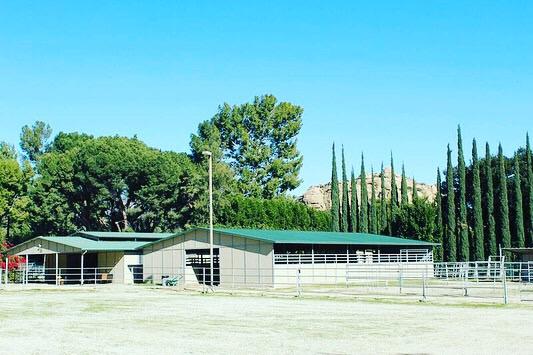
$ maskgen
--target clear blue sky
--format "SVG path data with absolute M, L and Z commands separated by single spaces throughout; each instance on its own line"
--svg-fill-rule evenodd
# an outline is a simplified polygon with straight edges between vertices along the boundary
M 361 151 L 365 152 L 367 169 L 389 159 L 389 151 L 393 151 L 398 165 L 405 161 L 407 173 L 420 181 L 435 182 L 435 167 L 444 165 L 446 143 L 455 144 L 456 124 L 462 125 L 468 161 L 471 140 L 475 135 L 481 144 L 487 139 L 494 147 L 500 140 L 508 153 L 524 143 L 525 131 L 533 131 L 533 1 L 472 1 L 358 2 L 264 1 L 260 2 L 138 1 L 57 1 L 0 1 L 0 139 L 17 145 L 21 126 L 40 120 L 48 122 L 55 131 L 79 131 L 97 135 L 137 135 L 151 146 L 176 151 L 188 151 L 189 137 L 200 121 L 211 117 L 220 103 L 243 103 L 260 94 L 270 93 L 304 107 L 304 125 L 299 138 L 299 147 L 304 156 L 302 192 L 309 185 L 328 181 L 330 177 L 330 147 L 332 142 L 345 145 L 347 163 L 359 169 Z

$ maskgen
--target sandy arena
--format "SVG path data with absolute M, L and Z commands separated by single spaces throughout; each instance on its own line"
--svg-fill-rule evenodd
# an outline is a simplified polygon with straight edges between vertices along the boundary
M 211 295 L 143 287 L 119 287 L 111 286 L 34 290 L 13 289 L 0 291 L 0 353 L 5 354 L 149 354 L 197 354 L 230 354 L 241 353 L 264 354 L 320 353 L 324 354 L 375 353 L 396 354 L 412 353 L 437 354 L 480 353 L 487 354 L 531 354 L 533 350 L 533 308 L 531 304 L 507 305 L 437 305 L 428 303 L 357 300 L 335 300 L 312 298 Z

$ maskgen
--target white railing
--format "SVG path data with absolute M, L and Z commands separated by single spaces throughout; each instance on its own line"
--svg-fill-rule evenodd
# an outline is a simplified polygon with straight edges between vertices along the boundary
M 354 254 L 347 253 L 339 254 L 274 254 L 274 264 L 331 264 L 374 263 L 384 263 L 429 262 L 433 262 L 433 256 L 432 252 L 424 251 L 417 251 L 403 252 L 399 254 L 356 253 Z
M 11 283 L 18 284 L 53 284 L 57 285 L 72 284 L 96 284 L 111 283 L 113 280 L 113 274 L 112 267 L 94 267 L 74 268 L 45 268 L 44 266 L 30 265 L 27 268 L 24 263 L 17 269 L 8 271 L 7 276 L 4 269 L 0 284 L 7 284 Z

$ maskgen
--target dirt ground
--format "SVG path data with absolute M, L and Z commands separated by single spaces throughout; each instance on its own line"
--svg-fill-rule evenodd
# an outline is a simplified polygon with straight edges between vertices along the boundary
M 401 302 L 343 299 L 245 296 L 235 296 L 216 294 L 202 295 L 198 293 L 141 287 L 104 286 L 95 288 L 79 287 L 26 290 L 20 288 L 0 289 L 0 354 L 51 354 L 197 354 L 236 354 L 240 353 L 271 354 L 311 353 L 326 354 L 403 354 L 407 353 L 430 354 L 503 354 L 532 354 L 533 348 L 533 304 L 509 305 L 439 305 L 414 301 Z

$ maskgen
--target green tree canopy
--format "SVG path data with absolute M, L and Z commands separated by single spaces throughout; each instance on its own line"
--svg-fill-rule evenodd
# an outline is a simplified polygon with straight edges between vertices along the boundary
M 36 121 L 32 127 L 26 125 L 22 128 L 22 132 L 20 138 L 20 146 L 26 157 L 32 162 L 36 162 L 39 157 L 44 151 L 46 149 L 48 140 L 51 136 L 52 130 L 49 125 L 41 121 Z
M 272 198 L 294 189 L 300 185 L 299 172 L 303 162 L 303 158 L 297 148 L 297 136 L 301 128 L 303 109 L 299 106 L 286 102 L 280 102 L 272 95 L 266 95 L 255 98 L 253 102 L 234 106 L 223 104 L 211 120 L 200 124 L 198 134 L 192 136 L 193 157 L 202 153 L 197 149 L 198 141 L 216 140 L 205 144 L 209 146 L 215 151 L 220 151 L 220 158 L 231 166 L 236 178 L 239 191 L 246 196 L 255 197 Z

